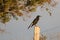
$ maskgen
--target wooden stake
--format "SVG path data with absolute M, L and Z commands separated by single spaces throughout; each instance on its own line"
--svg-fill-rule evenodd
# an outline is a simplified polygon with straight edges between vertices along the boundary
M 34 29 L 34 40 L 39 40 L 40 38 L 40 27 L 38 26 L 37 25 Z

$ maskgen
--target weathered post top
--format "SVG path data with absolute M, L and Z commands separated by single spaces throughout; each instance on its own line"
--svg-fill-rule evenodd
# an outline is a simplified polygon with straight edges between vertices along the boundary
M 40 27 L 39 26 L 35 26 L 34 31 L 34 40 L 39 40 L 40 38 Z

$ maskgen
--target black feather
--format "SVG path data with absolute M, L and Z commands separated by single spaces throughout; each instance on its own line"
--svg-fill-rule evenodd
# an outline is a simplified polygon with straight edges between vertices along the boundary
M 33 26 L 37 24 L 39 20 L 39 17 L 42 17 L 38 15 L 29 26 L 28 29 Z

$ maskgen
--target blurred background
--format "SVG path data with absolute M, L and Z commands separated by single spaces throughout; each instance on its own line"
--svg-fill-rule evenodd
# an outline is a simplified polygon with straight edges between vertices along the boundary
M 41 28 L 41 34 L 45 35 L 47 38 L 47 40 L 60 40 L 60 0 L 55 0 L 59 3 L 52 9 L 52 7 L 50 7 L 52 11 L 52 16 L 49 16 L 49 15 L 44 9 L 40 9 L 39 5 L 37 8 L 37 11 L 35 12 L 31 12 L 34 14 L 31 15 L 30 13 L 31 17 L 32 18 L 28 18 L 28 16 L 26 19 L 25 17 L 27 16 L 23 16 L 23 19 L 24 17 L 25 19 L 25 21 L 23 21 L 22 17 L 19 17 L 19 20 L 17 21 L 13 19 L 9 22 L 10 23 L 4 24 L 0 23 L 0 28 L 4 30 L 0 31 L 0 40 L 33 40 L 34 34 L 34 27 L 33 27 L 29 29 L 27 29 L 30 24 L 37 15 L 41 15 L 42 16 L 39 21 L 37 25 Z

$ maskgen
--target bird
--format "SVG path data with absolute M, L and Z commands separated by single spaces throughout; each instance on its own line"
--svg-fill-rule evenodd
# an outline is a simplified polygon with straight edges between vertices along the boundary
M 39 16 L 40 17 L 42 16 L 38 15 L 36 17 L 29 26 L 28 29 L 33 26 L 37 24 L 39 20 Z

